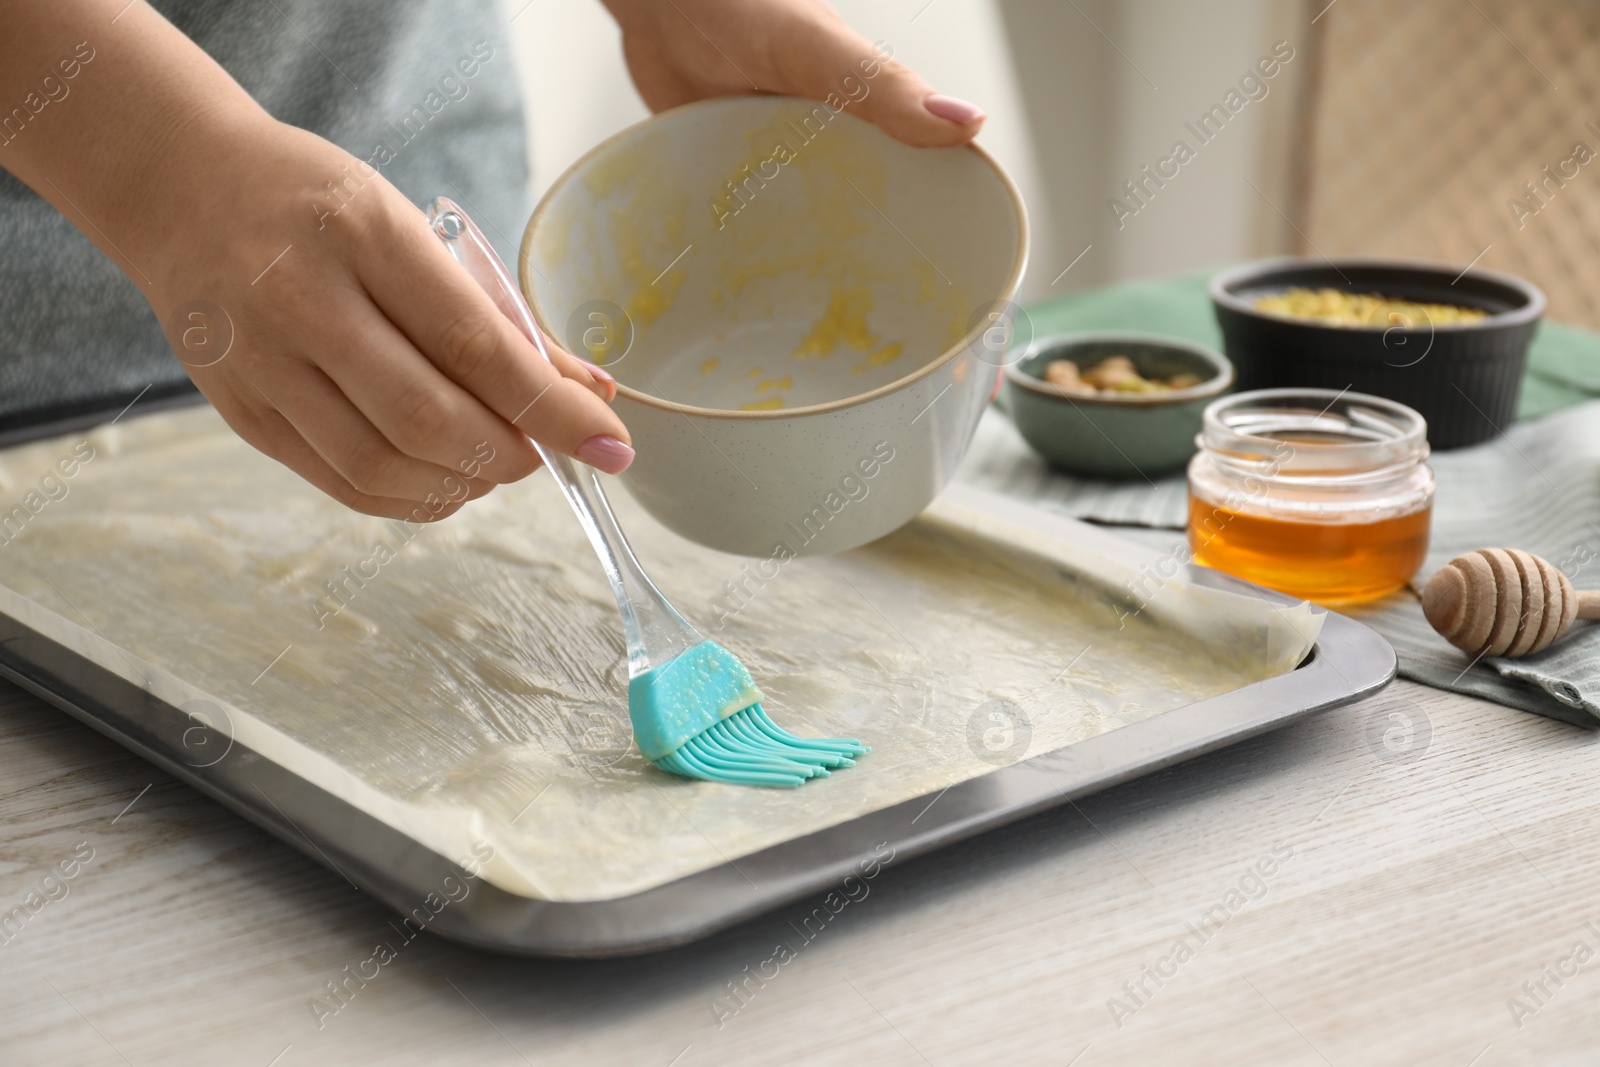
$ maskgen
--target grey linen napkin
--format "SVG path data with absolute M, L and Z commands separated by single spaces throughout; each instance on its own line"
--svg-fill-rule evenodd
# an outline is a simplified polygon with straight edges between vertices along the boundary
M 1429 460 L 1438 478 L 1430 553 L 1411 586 L 1373 603 L 1343 611 L 1381 633 L 1397 649 L 1400 675 L 1431 686 L 1482 697 L 1508 706 L 1592 728 L 1600 727 L 1600 624 L 1576 623 L 1571 633 L 1545 652 L 1517 660 L 1486 658 L 1476 662 L 1437 636 L 1423 617 L 1417 593 L 1436 570 L 1458 554 L 1482 547 L 1518 547 L 1542 556 L 1564 572 L 1578 588 L 1600 588 L 1600 400 L 1512 426 L 1485 445 L 1436 454 Z M 1046 509 L 1101 523 L 1181 530 L 1187 518 L 1183 475 L 1129 483 L 1102 483 L 1055 474 L 1034 455 L 1002 414 L 991 409 L 985 416 L 957 480 L 1024 499 Z
M 1151 479 L 1117 482 L 1078 478 L 1052 470 L 1022 438 L 1007 416 L 992 405 L 984 414 L 956 478 L 975 486 L 1028 501 L 1046 510 L 1096 523 L 1182 529 L 1186 524 L 1187 488 L 1183 472 Z

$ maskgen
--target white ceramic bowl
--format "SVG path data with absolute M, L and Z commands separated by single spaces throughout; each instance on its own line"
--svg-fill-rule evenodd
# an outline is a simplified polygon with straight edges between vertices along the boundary
M 841 551 L 877 538 L 908 522 L 945 487 L 971 438 L 1001 365 L 1007 319 L 1026 262 L 1027 222 L 1019 194 L 1000 166 L 978 148 L 919 149 L 900 144 L 852 115 L 791 97 L 719 98 L 662 113 L 611 138 L 583 157 L 553 185 L 528 223 L 519 258 L 521 284 L 542 327 L 562 345 L 607 367 L 619 381 L 616 409 L 629 427 L 638 456 L 621 480 L 648 511 L 672 530 L 709 547 L 744 555 L 781 557 Z

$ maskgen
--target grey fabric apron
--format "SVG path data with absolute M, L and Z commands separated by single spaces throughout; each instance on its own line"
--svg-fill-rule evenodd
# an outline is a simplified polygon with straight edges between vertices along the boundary
M 523 120 L 514 61 L 497 0 L 152 0 L 157 9 L 220 63 L 276 118 L 321 135 L 375 166 L 417 205 L 446 194 L 466 206 L 510 263 L 526 216 L 527 177 Z M 118 408 L 144 391 L 143 405 L 193 390 L 178 361 L 172 356 L 154 314 L 133 284 L 59 213 L 10 175 L 0 171 L 0 414 L 0 435 L 9 436 L 25 426 Z M 475 73 L 466 78 L 459 65 L 465 58 Z

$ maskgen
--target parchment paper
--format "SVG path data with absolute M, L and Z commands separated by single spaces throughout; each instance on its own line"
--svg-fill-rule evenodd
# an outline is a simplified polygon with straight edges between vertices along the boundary
M 209 408 L 153 416 L 0 453 L 0 609 L 179 707 L 221 707 L 229 735 L 454 860 L 493 847 L 483 875 L 505 890 L 548 900 L 603 900 L 636 892 L 1011 763 L 1290 670 L 1308 651 L 1321 622 L 1309 609 L 1148 580 L 1103 557 L 948 504 L 880 542 L 837 557 L 764 563 L 711 552 L 666 533 L 618 491 L 612 501 L 643 563 L 683 613 L 743 659 L 766 694 L 769 713 L 796 733 L 858 736 L 874 748 L 856 767 L 793 791 L 722 786 L 676 778 L 651 768 L 630 745 L 621 629 L 606 584 L 580 530 L 547 474 L 499 490 L 441 524 L 409 528 L 347 512 L 238 440 Z

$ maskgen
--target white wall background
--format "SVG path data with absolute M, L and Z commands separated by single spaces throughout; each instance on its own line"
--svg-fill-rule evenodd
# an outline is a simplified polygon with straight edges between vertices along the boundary
M 1099 196 L 1110 278 L 1144 277 L 1246 258 L 1252 254 L 1252 222 L 1264 197 L 1282 206 L 1282 189 L 1267 189 L 1262 171 L 1263 136 L 1270 113 L 1282 108 L 1310 58 L 1302 30 L 1295 58 L 1266 84 L 1267 96 L 1246 104 L 1209 143 L 1202 145 L 1185 127 L 1222 100 L 1283 35 L 1267 0 L 1210 0 L 1203 4 L 1170 0 L 1124 0 L 1113 5 L 1115 17 L 1105 31 L 1121 48 L 1109 58 L 1112 88 L 1108 151 Z M 1104 202 L 1144 167 L 1169 154 L 1180 137 L 1196 150 L 1196 157 L 1119 230 Z M 1279 3 L 1277 10 L 1298 7 Z
M 883 39 L 940 91 L 977 102 L 990 114 L 980 141 L 1013 174 L 1028 204 L 1035 243 L 1024 297 L 1035 298 L 1122 279 L 1161 275 L 1258 255 L 1273 238 L 1275 214 L 1249 182 L 1283 205 L 1268 131 L 1280 129 L 1305 65 L 1310 14 L 1298 0 L 965 0 L 836 0 L 835 7 L 870 40 Z M 534 198 L 578 156 L 606 136 L 647 115 L 628 79 L 615 26 L 597 0 L 508 0 L 514 42 L 528 103 Z M 1261 102 L 1251 103 L 1120 231 L 1105 204 L 1144 165 L 1168 153 L 1183 127 L 1219 98 L 1279 38 L 1293 41 L 1299 53 Z M 1089 250 L 1064 277 L 1059 274 L 1087 246 Z

